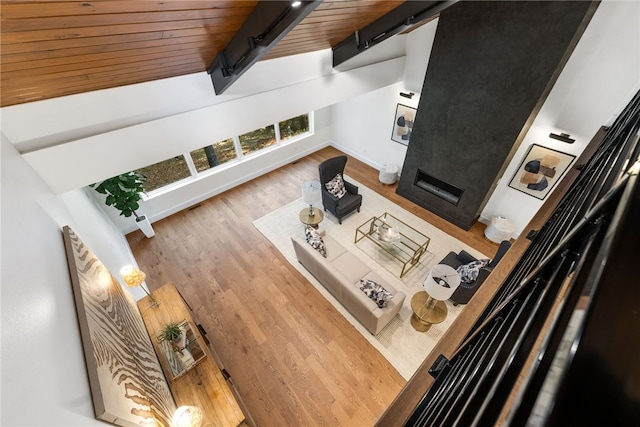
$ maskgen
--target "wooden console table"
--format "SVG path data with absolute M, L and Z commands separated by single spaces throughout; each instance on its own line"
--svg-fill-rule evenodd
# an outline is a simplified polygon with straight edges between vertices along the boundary
M 223 374 L 213 350 L 207 346 L 195 323 L 185 302 L 173 283 L 168 283 L 152 293 L 159 305 L 152 308 L 152 300 L 147 296 L 137 302 L 144 322 L 161 364 L 177 406 L 195 406 L 201 409 L 203 413 L 203 426 L 237 426 L 245 423 L 245 416 Z M 193 327 L 191 331 L 199 346 L 205 354 L 198 362 L 175 379 L 167 358 L 166 354 L 157 338 L 166 324 L 173 322 L 178 323 L 186 320 Z

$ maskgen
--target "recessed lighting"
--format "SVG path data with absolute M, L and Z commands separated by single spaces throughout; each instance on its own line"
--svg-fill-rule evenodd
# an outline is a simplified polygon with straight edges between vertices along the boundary
M 293 1 L 291 5 L 291 6 L 295 8 L 301 5 L 301 1 Z

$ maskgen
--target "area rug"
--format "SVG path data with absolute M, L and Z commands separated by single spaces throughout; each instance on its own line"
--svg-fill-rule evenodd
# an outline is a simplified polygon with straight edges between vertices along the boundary
M 406 380 L 410 378 L 466 305 L 454 306 L 447 301 L 448 315 L 443 323 L 434 325 L 426 332 L 418 332 L 410 324 L 411 310 L 410 305 L 411 297 L 417 292 L 422 290 L 422 285 L 431 267 L 439 262 L 451 251 L 465 250 L 478 258 L 488 257 L 445 233 L 349 177 L 345 176 L 346 179 L 359 187 L 359 193 L 363 195 L 363 202 L 359 213 L 354 213 L 344 218 L 342 225 L 328 211 L 319 227 L 354 254 L 391 285 L 405 293 L 406 299 L 398 315 L 376 336 L 372 335 L 298 262 L 290 239 L 292 235 L 297 234 L 304 237 L 304 228 L 299 219 L 299 212 L 306 207 L 300 198 L 254 221 L 254 226 L 282 253 L 284 257 L 312 283 L 318 290 L 389 362 Z M 381 215 L 385 212 L 391 214 L 430 238 L 430 242 L 425 253 L 418 264 L 400 280 L 399 275 L 402 265 L 366 238 L 355 244 L 355 229 L 372 217 Z

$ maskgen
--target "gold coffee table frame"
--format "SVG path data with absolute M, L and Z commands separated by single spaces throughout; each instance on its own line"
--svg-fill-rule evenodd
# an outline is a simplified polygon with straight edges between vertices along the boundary
M 381 248 L 387 253 L 397 260 L 401 262 L 403 266 L 400 274 L 400 278 L 404 277 L 420 260 L 421 256 L 425 253 L 430 242 L 430 238 L 389 213 L 386 212 L 379 216 L 375 216 L 367 221 L 356 229 L 354 242 L 357 243 L 365 237 Z M 400 240 L 393 242 L 386 242 L 382 241 L 376 237 L 377 228 L 384 224 L 393 227 L 398 227 L 400 234 Z

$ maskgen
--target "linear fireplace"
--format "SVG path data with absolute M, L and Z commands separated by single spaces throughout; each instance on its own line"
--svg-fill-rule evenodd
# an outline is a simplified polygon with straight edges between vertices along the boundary
M 533 1 L 529 2 L 491 1 L 459 1 L 441 12 L 409 143 L 396 193 L 465 230 L 470 229 L 479 217 L 517 147 L 521 142 L 583 32 L 586 24 L 597 8 L 597 2 Z
M 436 178 L 419 169 L 418 169 L 414 183 L 414 185 L 441 198 L 450 203 L 457 206 L 464 190 Z

